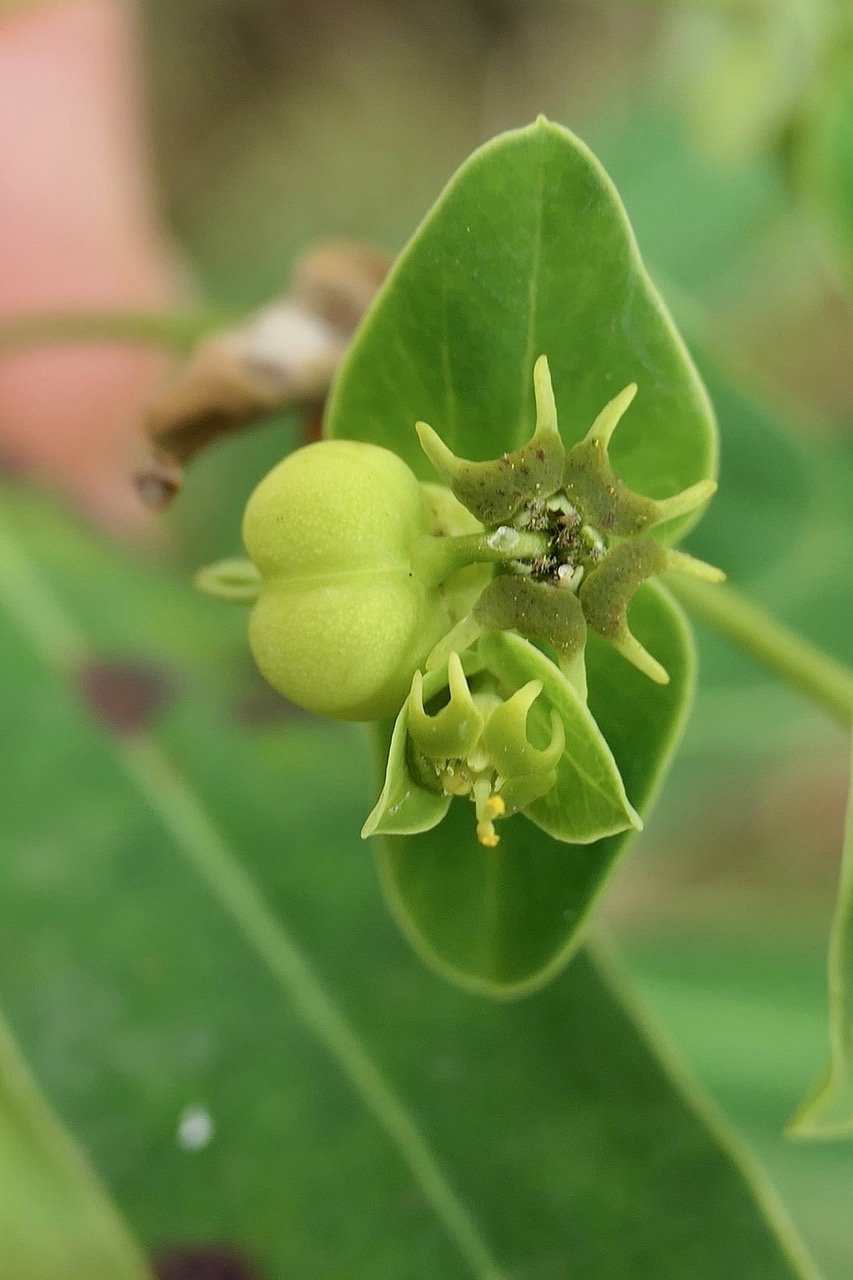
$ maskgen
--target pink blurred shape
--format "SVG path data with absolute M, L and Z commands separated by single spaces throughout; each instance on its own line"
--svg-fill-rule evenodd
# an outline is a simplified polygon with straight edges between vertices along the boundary
M 159 309 L 176 297 L 178 270 L 157 216 L 146 148 L 135 19 L 132 8 L 121 0 L 68 0 L 64 3 L 25 8 L 0 17 L 0 320 L 26 314 L 76 310 Z M 70 494 L 106 523 L 125 527 L 144 518 L 128 477 L 136 424 L 161 375 L 166 356 L 149 348 L 78 345 L 0 357 L 0 457 Z

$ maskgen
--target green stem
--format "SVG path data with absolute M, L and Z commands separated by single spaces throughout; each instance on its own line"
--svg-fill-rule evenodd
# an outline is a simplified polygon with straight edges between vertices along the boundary
M 234 317 L 212 308 L 170 312 L 141 312 L 119 311 L 63 313 L 19 317 L 0 321 L 0 357 L 17 349 L 62 343 L 101 342 L 157 345 L 187 350 L 208 333 L 227 324 Z
M 416 572 L 434 585 L 442 583 L 454 573 L 475 563 L 505 563 L 530 559 L 547 554 L 550 542 L 545 534 L 526 533 L 507 528 L 488 533 L 482 533 L 452 537 L 423 536 L 416 547 L 413 559 Z
M 853 725 L 853 671 L 796 634 L 730 586 L 713 585 L 698 580 L 668 577 L 667 584 L 672 593 L 698 618 L 847 727 Z

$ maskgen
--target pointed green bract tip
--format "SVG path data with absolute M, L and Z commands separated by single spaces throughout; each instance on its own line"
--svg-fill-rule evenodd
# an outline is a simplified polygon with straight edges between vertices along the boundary
M 655 500 L 657 510 L 652 524 L 658 525 L 683 515 L 689 514 L 705 504 L 714 494 L 718 487 L 715 481 L 709 479 L 700 481 L 677 494 L 669 498 Z
M 542 354 L 537 360 L 534 367 L 534 390 L 537 413 L 537 420 L 533 441 L 553 448 L 556 442 L 562 460 L 564 449 L 559 434 L 556 405 L 547 357 Z
M 638 388 L 636 383 L 629 384 L 608 403 L 595 420 L 586 437 L 586 441 L 600 440 L 605 446 L 608 445 L 617 426 L 634 399 L 637 393 Z
M 674 549 L 668 549 L 667 556 L 667 569 L 671 572 L 676 572 L 684 575 L 691 576 L 703 581 L 714 584 L 722 583 L 726 578 L 725 572 L 715 566 L 711 565 L 688 554 Z
M 482 732 L 484 723 L 483 716 L 475 704 L 458 655 L 452 651 L 448 663 L 448 682 L 450 697 L 446 705 L 432 716 L 425 711 L 423 699 L 423 678 L 419 670 L 415 672 L 408 702 L 408 718 L 409 732 L 416 747 L 427 757 L 438 761 L 464 757 L 473 749 Z
M 556 407 L 546 356 L 539 356 L 534 371 L 534 387 L 537 409 L 537 422 L 533 436 L 525 445 L 494 460 L 482 462 L 455 456 L 431 426 L 423 422 L 416 423 L 416 431 L 423 451 L 439 475 L 466 509 L 485 526 L 491 528 L 510 521 L 527 501 L 548 499 L 560 486 L 566 451 L 558 431 Z
M 669 683 L 670 677 L 665 668 L 653 657 L 626 627 L 620 634 L 609 638 L 611 645 L 628 661 L 656 684 L 665 685 Z
M 435 469 L 440 478 L 453 488 L 453 480 L 458 461 L 434 429 L 427 422 L 418 421 L 415 428 L 423 451 Z
M 507 780 L 535 774 L 545 774 L 556 768 L 565 748 L 565 729 L 558 715 L 552 711 L 550 715 L 551 737 L 547 747 L 535 748 L 528 735 L 528 714 L 543 691 L 542 681 L 531 680 L 491 713 L 483 734 L 483 743 L 498 772 Z

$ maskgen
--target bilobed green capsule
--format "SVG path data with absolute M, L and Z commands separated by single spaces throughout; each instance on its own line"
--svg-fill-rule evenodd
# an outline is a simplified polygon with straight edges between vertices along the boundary
M 412 565 L 415 543 L 430 530 L 430 506 L 414 474 L 395 454 L 374 445 L 355 441 L 322 441 L 291 453 L 262 480 L 248 501 L 242 526 L 246 551 L 259 572 L 262 586 L 249 623 L 249 644 L 261 672 L 272 686 L 304 709 L 343 720 L 372 720 L 397 714 L 409 690 L 413 673 L 449 624 L 438 589 L 422 581 Z

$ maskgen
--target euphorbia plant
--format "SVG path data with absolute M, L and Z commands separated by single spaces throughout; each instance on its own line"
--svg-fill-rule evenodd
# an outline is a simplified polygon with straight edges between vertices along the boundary
M 672 548 L 714 491 L 716 441 L 712 413 L 696 372 L 643 267 L 618 196 L 592 154 L 562 129 L 542 120 L 483 149 L 459 172 L 390 275 L 346 357 L 327 411 L 324 441 L 296 452 L 271 472 L 248 501 L 242 532 L 250 560 L 207 569 L 200 582 L 229 597 L 253 598 L 249 640 L 261 669 L 279 690 L 312 711 L 376 723 L 385 781 L 364 833 L 376 836 L 386 890 L 406 930 L 424 955 L 467 986 L 508 995 L 541 982 L 570 953 L 594 895 L 646 809 L 689 702 L 693 661 L 687 624 L 664 588 L 646 581 L 673 570 L 715 580 L 723 574 Z
M 289 456 L 261 482 L 246 507 L 242 533 L 249 558 L 205 569 L 199 583 L 216 594 L 253 603 L 248 637 L 260 669 L 280 692 L 313 712 L 374 723 L 381 791 L 362 833 L 376 840 L 381 878 L 394 914 L 421 955 L 452 980 L 492 996 L 520 996 L 552 977 L 577 947 L 590 907 L 648 811 L 690 705 L 695 667 L 690 629 L 671 587 L 740 643 L 850 721 L 850 678 L 732 595 L 711 596 L 725 574 L 675 548 L 716 490 L 716 432 L 711 408 L 691 359 L 644 269 L 619 197 L 595 158 L 568 132 L 541 119 L 484 147 L 460 170 L 397 263 L 343 361 L 326 414 L 323 440 Z
M 269 682 L 313 712 L 371 724 L 378 757 L 375 805 L 366 822 L 392 909 L 422 957 L 456 984 L 498 998 L 544 987 L 578 945 L 595 898 L 647 813 L 690 703 L 694 664 L 691 632 L 677 596 L 848 724 L 853 716 L 853 677 L 717 582 L 722 573 L 676 548 L 715 490 L 716 448 L 712 411 L 689 357 L 643 270 L 619 199 L 595 159 L 565 131 L 543 122 L 487 146 L 463 168 L 402 257 L 352 344 L 327 411 L 324 440 L 292 453 L 263 480 L 245 509 L 247 556 L 202 572 L 202 586 L 250 605 L 249 643 Z M 221 1080 L 240 1078 L 255 1109 L 222 1126 L 226 1163 L 255 1113 L 272 1164 L 244 1184 L 245 1239 L 262 1241 L 284 1270 L 370 1274 L 557 1275 L 721 1274 L 813 1276 L 772 1209 L 764 1218 L 754 1202 L 755 1177 L 708 1114 L 690 1108 L 608 962 L 593 949 L 536 998 L 514 1004 L 472 1000 L 428 974 L 388 937 L 344 831 L 357 831 L 359 794 L 346 796 L 345 736 L 291 724 L 269 759 L 264 735 L 230 734 L 224 717 L 199 723 L 174 763 L 143 723 L 107 720 L 121 779 L 166 833 L 132 864 L 181 906 L 174 919 L 150 910 L 138 935 L 140 891 L 121 858 L 80 859 L 88 876 L 107 875 L 79 929 L 84 956 L 104 919 L 138 961 L 154 982 L 184 980 L 190 1026 L 208 980 L 217 1017 L 223 1004 L 215 961 L 234 931 L 264 965 L 256 1016 L 239 969 L 239 1013 L 287 1051 L 305 1028 L 336 1065 L 372 1126 L 318 1125 L 316 1059 L 291 1055 L 287 1123 L 304 1124 L 304 1141 L 269 1142 L 269 1121 L 283 1092 L 280 1061 L 269 1059 L 271 1107 L 253 1075 L 223 1057 Z M 0 594 L 34 650 L 95 707 L 108 669 L 31 562 L 10 531 L 0 530 Z M 352 1201 L 353 1234 L 324 1251 L 292 1229 L 302 1211 L 282 1204 L 280 1189 L 308 1188 L 339 1211 L 368 1148 L 384 1237 L 393 1218 L 404 1243 L 399 1255 L 363 1247 L 363 1200 Z M 832 1067 L 800 1118 L 800 1129 L 849 1130 L 849 887 L 847 882 L 833 941 Z M 161 1107 L 155 1129 L 198 1068 L 194 1054 L 173 1053 L 162 1064 L 170 1088 L 134 1089 Z M 205 899 L 155 861 L 175 847 L 211 898 L 215 924 L 197 921 Z M 208 1223 L 222 1218 L 218 1192 L 231 1196 L 233 1163 L 218 1184 L 205 1164 L 199 1183 Z M 18 927 L 15 885 L 27 888 L 32 842 L 10 855 L 8 925 Z M 11 1248 L 26 1258 L 41 1230 L 10 1200 Z M 6 985 L 28 1006 L 44 954 L 34 947 L 31 968 L 8 966 Z M 57 1162 L 54 1138 L 41 1151 L 22 1125 L 14 1159 L 26 1169 L 35 1151 L 52 1179 Z M 410 1188 L 439 1226 L 437 1242 L 412 1228 Z M 10 737 L 5 765 L 14 790 L 29 757 Z M 208 749 L 207 809 L 187 781 Z M 22 738 L 37 725 L 42 693 L 17 716 Z M 12 1048 L 0 1052 L 0 1084 L 21 1079 Z M 288 998 L 267 1025 L 269 974 Z M 281 888 L 301 894 L 291 936 Z M 160 1150 L 153 1179 L 159 1204 L 170 1153 Z M 79 848 L 87 855 L 97 822 L 76 822 Z M 22 1111 L 18 1082 L 5 1092 L 7 1120 Z M 133 1091 L 127 1111 L 140 1126 L 150 1115 Z M 302 913 L 324 924 L 303 947 Z M 127 1276 L 144 1266 L 121 1239 Z M 115 907 L 127 889 L 130 930 Z M 335 942 L 344 958 L 324 974 Z

